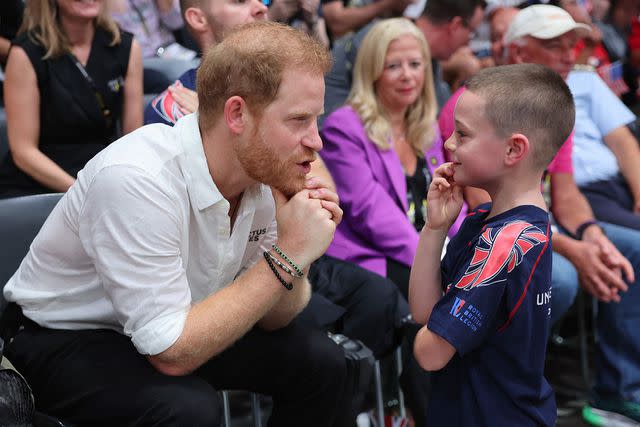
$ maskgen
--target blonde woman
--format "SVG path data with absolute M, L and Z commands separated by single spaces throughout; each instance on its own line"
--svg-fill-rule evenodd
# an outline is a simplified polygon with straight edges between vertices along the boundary
M 5 80 L 5 104 L 7 116 L 10 152 L 0 165 L 0 197 L 4 197 L 49 192 L 64 192 L 74 183 L 76 175 L 86 162 L 116 138 L 117 122 L 121 123 L 122 132 L 127 133 L 142 125 L 142 65 L 140 48 L 131 35 L 120 31 L 105 11 L 104 0 L 27 0 L 24 20 L 18 36 L 14 41 L 8 57 Z
M 395 18 L 378 22 L 370 30 L 359 49 L 353 73 L 353 85 L 345 106 L 335 111 L 325 120 L 322 132 L 324 147 L 321 154 L 336 183 L 344 216 L 327 254 L 352 262 L 394 280 L 406 297 L 410 269 L 418 241 L 418 231 L 423 227 L 426 216 L 426 195 L 432 172 L 444 160 L 442 142 L 435 121 L 437 107 L 433 83 L 429 48 L 421 31 L 405 18 Z

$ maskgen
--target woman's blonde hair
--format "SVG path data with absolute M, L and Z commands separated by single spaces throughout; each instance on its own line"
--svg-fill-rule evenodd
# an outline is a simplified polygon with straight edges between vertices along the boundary
M 58 8 L 56 0 L 27 0 L 25 9 L 23 22 L 18 33 L 26 32 L 33 41 L 43 46 L 46 52 L 43 58 L 56 58 L 71 52 L 71 47 L 67 37 L 64 33 L 58 19 Z M 117 26 L 110 16 L 107 6 L 105 1 L 99 14 L 95 20 L 95 25 L 101 27 L 107 31 L 112 35 L 110 46 L 120 43 L 120 32 Z
M 433 140 L 434 133 L 433 124 L 435 120 L 437 106 L 434 91 L 430 51 L 423 34 L 413 23 L 404 18 L 393 18 L 378 22 L 373 26 L 365 37 L 358 51 L 353 73 L 353 83 L 347 102 L 361 118 L 368 136 L 380 149 L 386 150 L 390 148 L 390 138 L 392 138 L 392 129 L 384 108 L 376 94 L 375 84 L 384 71 L 385 59 L 389 46 L 391 42 L 405 35 L 410 35 L 416 38 L 420 46 L 424 62 L 424 84 L 421 94 L 417 99 L 407 110 L 405 117 L 407 141 L 417 155 L 422 156 Z

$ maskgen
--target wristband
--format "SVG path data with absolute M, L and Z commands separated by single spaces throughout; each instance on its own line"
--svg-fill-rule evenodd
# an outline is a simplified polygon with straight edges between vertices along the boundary
M 295 271 L 299 275 L 295 277 L 303 277 L 304 273 L 301 267 L 299 266 L 290 259 L 276 244 L 272 244 L 272 247 L 278 255 L 280 255 Z
M 595 225 L 599 227 L 599 226 L 596 220 L 587 220 L 578 226 L 575 233 L 575 238 L 578 240 L 582 240 L 583 238 L 584 233 L 588 227 Z
M 287 282 L 281 277 L 271 259 L 268 252 L 266 250 L 263 254 L 265 259 L 267 262 L 270 268 L 276 277 L 285 288 L 289 291 L 293 289 L 293 285 L 291 282 Z
M 276 257 L 270 252 L 267 252 L 269 256 L 270 259 L 279 267 L 285 272 L 295 278 L 301 278 L 304 276 L 303 275 L 293 271 L 288 266 L 284 264 Z

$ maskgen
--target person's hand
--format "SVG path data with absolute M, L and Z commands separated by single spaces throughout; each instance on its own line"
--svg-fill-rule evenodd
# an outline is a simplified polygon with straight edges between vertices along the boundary
M 602 41 L 602 33 L 600 29 L 595 25 L 591 24 L 588 24 L 591 26 L 591 30 L 586 36 L 585 34 L 584 41 L 585 45 L 589 47 L 594 47 Z
M 320 177 L 311 177 L 305 181 L 305 188 L 309 190 L 309 198 L 320 200 L 322 207 L 330 211 L 332 215 L 331 219 L 335 222 L 336 226 L 341 222 L 343 213 L 339 205 L 339 197 L 326 180 Z
M 453 179 L 454 169 L 452 162 L 447 162 L 438 167 L 434 172 L 432 181 L 429 187 L 427 195 L 427 225 L 430 229 L 439 230 L 448 230 L 459 214 L 463 203 L 463 196 L 462 187 L 456 184 Z
M 318 15 L 320 0 L 300 0 L 300 3 L 299 3 L 302 14 L 303 19 L 307 25 L 312 26 L 316 24 L 318 20 Z
M 578 272 L 579 280 L 582 287 L 589 293 L 601 301 L 605 302 L 620 301 L 619 291 L 627 292 L 628 287 L 622 276 L 623 268 L 623 264 L 629 262 L 623 257 L 621 258 L 625 261 L 620 264 L 621 260 L 616 260 L 616 254 L 605 252 L 600 245 L 586 241 L 575 241 L 574 252 L 570 260 Z M 625 270 L 625 274 L 629 279 L 629 272 Z M 616 261 L 620 266 L 616 266 L 612 261 Z M 633 277 L 633 270 L 631 269 L 631 277 Z M 610 248 L 605 250 L 610 251 Z M 616 252 L 618 251 L 613 247 Z
M 274 21 L 286 23 L 296 14 L 299 8 L 298 0 L 274 0 L 270 6 L 268 11 L 268 15 L 269 19 Z
M 278 236 L 278 244 L 287 255 L 303 269 L 324 254 L 333 238 L 336 227 L 342 216 L 342 212 L 337 203 L 337 195 L 331 195 L 329 190 L 323 189 L 324 196 L 320 198 L 310 198 L 310 192 L 319 190 L 303 190 L 297 193 L 289 201 L 279 190 L 271 188 L 276 205 L 276 217 Z
M 630 262 L 620 253 L 615 245 L 606 237 L 601 228 L 592 226 L 586 229 L 583 235 L 583 241 L 592 243 L 598 246 L 600 250 L 600 259 L 610 268 L 620 270 L 627 282 L 631 283 L 635 281 L 635 276 L 633 268 Z
M 633 212 L 636 214 L 640 214 L 640 199 L 638 199 L 634 201 Z
M 185 114 L 190 114 L 196 111 L 199 104 L 197 94 L 196 92 L 185 87 L 181 85 L 175 84 L 168 87 L 168 89 L 171 95 L 178 105 L 179 109 Z
M 401 16 L 404 12 L 407 7 L 411 4 L 416 0 L 392 0 L 392 5 L 391 7 L 394 14 Z

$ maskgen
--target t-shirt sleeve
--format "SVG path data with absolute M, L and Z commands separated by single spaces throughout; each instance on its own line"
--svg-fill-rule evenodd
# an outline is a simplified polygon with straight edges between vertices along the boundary
M 460 355 L 467 354 L 482 344 L 491 332 L 495 331 L 500 321 L 505 321 L 512 310 L 507 304 L 507 293 L 520 294 L 525 286 L 538 256 L 548 240 L 548 236 L 537 227 L 523 221 L 515 221 L 497 229 L 487 228 L 478 239 L 468 262 L 455 274 L 449 290 L 435 305 L 427 327 L 451 344 Z
M 601 135 L 605 136 L 617 128 L 628 124 L 634 121 L 636 117 L 610 89 L 596 73 L 589 73 L 592 81 L 590 86 L 591 104 L 590 102 L 591 114 L 591 118 L 600 131 Z
M 144 124 L 163 123 L 172 126 L 182 117 L 186 115 L 180 109 L 178 104 L 170 93 L 168 89 L 166 90 L 151 100 L 151 101 L 146 107 L 144 113 Z M 195 68 L 185 72 L 174 85 L 181 86 L 191 90 L 195 90 L 196 84 L 195 79 L 197 74 Z
M 145 109 L 144 116 L 144 124 L 163 123 L 172 126 L 177 122 L 177 120 L 185 115 L 180 109 L 179 106 L 167 88 L 166 90 L 151 100 Z M 175 85 L 180 86 L 181 82 L 176 82 Z
M 573 173 L 573 165 L 571 156 L 573 148 L 573 131 L 561 147 L 547 169 L 550 174 L 561 173 Z

